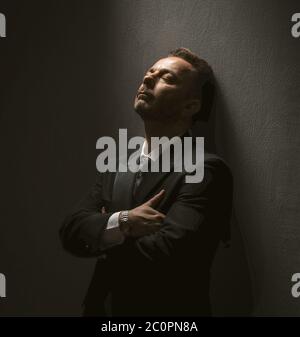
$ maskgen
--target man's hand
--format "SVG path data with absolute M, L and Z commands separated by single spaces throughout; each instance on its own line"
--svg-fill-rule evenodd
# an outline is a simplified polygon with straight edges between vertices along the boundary
M 165 191 L 161 190 L 160 192 L 143 204 L 129 211 L 128 216 L 128 222 L 130 226 L 130 236 L 138 237 L 153 233 L 159 230 L 162 226 L 162 222 L 166 216 L 153 208 L 163 199 Z

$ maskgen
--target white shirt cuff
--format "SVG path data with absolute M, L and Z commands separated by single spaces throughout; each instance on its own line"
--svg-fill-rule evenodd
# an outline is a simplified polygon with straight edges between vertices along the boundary
M 123 243 L 125 238 L 119 227 L 119 220 L 118 222 L 120 212 L 114 212 L 110 217 L 108 221 L 106 229 L 105 229 L 100 242 L 100 248 L 103 250 L 114 246 Z

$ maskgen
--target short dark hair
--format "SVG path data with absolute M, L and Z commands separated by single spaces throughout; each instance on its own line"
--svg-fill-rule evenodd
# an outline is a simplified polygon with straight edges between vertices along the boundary
M 195 97 L 200 98 L 202 103 L 201 108 L 193 117 L 193 123 L 197 120 L 208 121 L 212 109 L 215 93 L 215 82 L 213 73 L 212 69 L 206 61 L 195 54 L 188 49 L 183 47 L 181 47 L 176 49 L 169 52 L 168 56 L 175 56 L 183 59 L 188 62 L 192 65 L 196 72 L 195 93 L 193 93 Z

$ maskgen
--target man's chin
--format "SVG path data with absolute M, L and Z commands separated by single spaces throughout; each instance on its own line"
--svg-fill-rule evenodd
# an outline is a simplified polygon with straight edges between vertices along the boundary
M 135 109 L 136 113 L 144 120 L 146 117 L 146 120 L 148 115 L 147 111 L 146 111 L 143 109 Z
M 142 117 L 151 114 L 151 110 L 148 105 L 147 102 L 143 101 L 139 101 L 134 104 L 134 109 L 137 113 L 138 114 Z
M 144 101 L 139 101 L 134 104 L 134 109 L 139 116 L 145 121 L 148 120 L 148 121 L 152 120 L 156 120 L 159 118 L 161 118 L 161 115 L 157 113 L 156 109 L 151 105 Z

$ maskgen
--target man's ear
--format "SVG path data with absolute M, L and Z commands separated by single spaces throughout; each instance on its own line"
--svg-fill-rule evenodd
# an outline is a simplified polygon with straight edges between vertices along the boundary
M 191 117 L 196 114 L 196 113 L 200 111 L 201 105 L 201 100 L 196 98 L 195 98 L 188 100 L 188 101 L 185 106 L 183 113 L 185 117 Z

